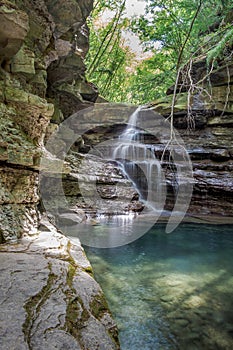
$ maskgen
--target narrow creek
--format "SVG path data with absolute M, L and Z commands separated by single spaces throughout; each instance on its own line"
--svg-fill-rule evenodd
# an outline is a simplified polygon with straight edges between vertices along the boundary
M 179 349 L 184 350 L 233 349 L 233 225 L 213 225 L 181 224 L 172 234 L 166 234 L 164 224 L 157 224 L 145 235 L 132 243 L 116 248 L 97 248 L 85 247 L 86 253 L 93 266 L 97 281 L 101 284 L 119 328 L 121 345 L 122 350 L 134 350 L 138 349 L 153 350 Z M 106 219 L 105 225 L 113 225 L 111 219 Z M 101 229 L 97 225 L 95 229 Z

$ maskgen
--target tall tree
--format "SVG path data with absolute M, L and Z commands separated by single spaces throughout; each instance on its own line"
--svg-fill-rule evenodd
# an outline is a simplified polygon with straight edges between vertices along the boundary
M 224 50 L 233 37 L 232 20 L 226 20 L 227 14 L 232 13 L 233 3 L 229 0 L 196 0 L 192 1 L 186 0 L 148 0 L 147 12 L 147 16 L 143 16 L 133 21 L 133 29 L 139 36 L 146 50 L 151 50 L 153 53 L 153 57 L 150 61 L 154 61 L 154 69 L 150 68 L 150 94 L 153 89 L 155 98 L 164 93 L 171 83 L 171 79 L 175 82 L 177 70 L 188 62 L 190 57 L 196 58 L 200 55 L 207 58 L 207 61 L 216 60 Z M 148 63 L 146 60 L 138 72 L 137 80 L 149 81 L 143 78 L 148 77 Z M 169 67 L 169 74 L 166 73 Z M 162 83 L 159 88 L 158 83 Z
M 168 87 L 175 83 L 177 72 L 189 62 L 190 58 L 195 61 L 199 56 L 206 57 L 209 65 L 217 64 L 218 60 L 228 52 L 233 40 L 233 5 L 231 0 L 147 0 L 147 13 L 132 20 L 125 18 L 125 0 L 96 0 L 90 24 L 91 32 L 90 49 L 87 61 L 89 79 L 98 84 L 102 96 L 115 101 L 130 101 L 134 103 L 145 103 L 164 95 Z M 125 43 L 122 34 L 128 28 L 138 35 L 145 52 L 150 50 L 150 57 L 146 56 L 144 60 L 138 60 Z M 101 19 L 107 8 L 112 14 L 107 22 L 101 23 Z
M 86 62 L 88 67 L 87 72 L 88 79 L 97 84 L 102 95 L 109 100 L 120 101 L 123 99 L 122 87 L 127 79 L 127 68 L 134 58 L 132 53 L 126 43 L 122 33 L 129 27 L 129 20 L 124 16 L 125 6 L 125 0 L 116 0 L 112 2 L 110 1 L 99 0 L 95 4 L 93 12 L 89 24 L 91 30 L 90 39 L 90 50 Z M 108 10 L 109 20 L 103 20 L 103 16 L 107 14 L 103 11 L 107 9 Z

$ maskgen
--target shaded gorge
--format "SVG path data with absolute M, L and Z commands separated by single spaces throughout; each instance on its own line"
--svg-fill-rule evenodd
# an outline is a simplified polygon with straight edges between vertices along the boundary
M 172 233 L 167 235 L 163 224 L 157 224 L 144 236 L 130 244 L 115 248 L 103 249 L 86 247 L 86 253 L 93 266 L 96 279 L 101 285 L 107 298 L 112 312 L 118 324 L 122 350 L 132 350 L 139 349 L 152 350 L 179 349 L 184 350 L 233 349 L 233 225 L 222 225 L 182 224 Z M 105 225 L 112 225 L 111 219 L 106 219 Z

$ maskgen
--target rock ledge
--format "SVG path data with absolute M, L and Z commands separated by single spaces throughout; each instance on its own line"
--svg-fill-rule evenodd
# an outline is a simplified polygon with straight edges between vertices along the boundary
M 0 289 L 1 301 L 0 328 L 0 348 L 6 350 L 23 350 L 30 349 L 37 350 L 41 349 L 52 350 L 58 349 L 75 350 L 83 349 L 90 350 L 101 349 L 112 350 L 119 349 L 116 326 L 112 318 L 102 291 L 92 275 L 92 269 L 78 240 L 72 244 L 69 239 L 61 234 L 47 221 L 43 221 L 40 231 L 31 236 L 25 236 L 16 244 L 5 244 L 0 246 L 1 285 Z

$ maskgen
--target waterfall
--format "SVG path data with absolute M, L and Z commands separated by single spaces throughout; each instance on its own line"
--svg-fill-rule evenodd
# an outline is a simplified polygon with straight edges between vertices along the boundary
M 146 201 L 147 206 L 155 210 L 160 208 L 161 189 L 162 180 L 161 167 L 159 162 L 156 158 L 153 146 L 145 143 L 144 135 L 147 133 L 137 125 L 140 125 L 140 114 L 143 108 L 144 107 L 138 107 L 130 117 L 126 128 L 118 138 L 116 146 L 112 153 L 112 159 L 120 163 L 124 171 L 128 177 L 133 183 L 142 201 Z

